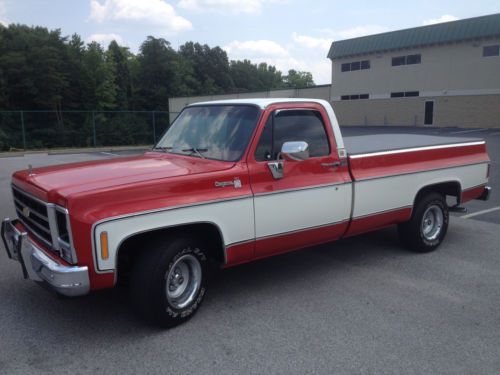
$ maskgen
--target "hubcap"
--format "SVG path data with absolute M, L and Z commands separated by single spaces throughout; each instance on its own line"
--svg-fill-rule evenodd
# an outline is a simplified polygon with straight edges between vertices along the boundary
M 201 286 L 202 272 L 201 266 L 197 258 L 189 253 L 178 258 L 165 276 L 165 281 L 166 297 L 170 304 L 179 309 L 181 309 L 189 305 L 195 298 Z
M 443 211 L 439 206 L 435 205 L 430 205 L 426 210 L 423 216 L 421 228 L 424 238 L 430 241 L 432 241 L 438 238 L 441 232 L 443 224 L 444 218 Z

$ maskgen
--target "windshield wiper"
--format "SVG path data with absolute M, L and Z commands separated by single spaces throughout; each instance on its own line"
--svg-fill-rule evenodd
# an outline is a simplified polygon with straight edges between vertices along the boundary
M 203 152 L 207 152 L 208 150 L 208 148 L 198 148 L 194 147 L 192 148 L 188 148 L 180 150 L 183 152 L 191 152 L 190 156 L 191 155 L 194 153 L 195 153 L 201 157 L 201 158 L 205 159 L 205 156 L 201 153 Z

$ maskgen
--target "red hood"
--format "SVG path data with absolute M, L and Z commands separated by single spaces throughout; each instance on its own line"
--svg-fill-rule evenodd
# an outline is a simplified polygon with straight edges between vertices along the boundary
M 23 185 L 27 183 L 47 193 L 53 193 L 57 191 L 58 195 L 65 196 L 76 193 L 98 189 L 114 187 L 119 185 L 130 184 L 158 179 L 210 172 L 227 169 L 233 166 L 233 162 L 225 162 L 178 155 L 150 152 L 139 156 L 84 162 L 38 168 L 34 168 L 30 176 L 27 170 L 16 172 L 13 178 Z

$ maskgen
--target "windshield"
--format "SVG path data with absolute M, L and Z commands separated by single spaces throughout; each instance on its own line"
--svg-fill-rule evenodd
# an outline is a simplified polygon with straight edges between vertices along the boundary
M 177 153 L 199 157 L 227 161 L 236 161 L 240 159 L 247 145 L 258 120 L 260 111 L 257 107 L 248 105 L 208 105 L 189 107 L 184 109 L 159 142 L 154 149 L 173 153 Z

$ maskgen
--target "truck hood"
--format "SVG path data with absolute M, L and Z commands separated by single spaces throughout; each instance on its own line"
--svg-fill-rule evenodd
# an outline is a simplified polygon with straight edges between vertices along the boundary
M 27 170 L 19 171 L 14 174 L 14 183 L 18 182 L 22 185 L 28 184 L 48 194 L 57 192 L 57 195 L 64 196 L 97 189 L 107 189 L 121 185 L 150 181 L 154 179 L 161 179 L 224 170 L 232 167 L 235 163 L 204 159 L 173 154 L 167 154 L 155 152 L 149 152 L 139 156 L 75 163 L 38 168 L 34 168 L 31 172 Z

